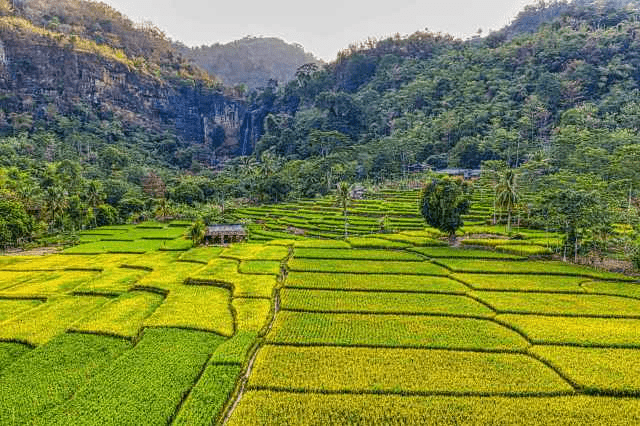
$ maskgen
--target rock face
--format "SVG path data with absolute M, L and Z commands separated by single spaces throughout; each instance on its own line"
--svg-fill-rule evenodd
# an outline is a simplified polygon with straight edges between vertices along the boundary
M 73 46 L 62 46 L 50 38 L 35 35 L 26 40 L 23 35 L 4 29 L 0 29 L 0 109 L 8 113 L 29 113 L 35 119 L 44 119 L 53 111 L 57 113 L 73 113 L 83 108 L 98 112 L 102 117 L 114 117 L 124 122 L 160 130 L 174 130 L 179 139 L 186 143 L 203 144 L 220 155 L 250 154 L 261 130 L 247 115 L 247 106 L 243 100 L 230 98 L 219 91 L 192 80 L 169 79 L 160 77 L 134 69 L 125 61 L 117 61 L 94 53 L 84 52 Z

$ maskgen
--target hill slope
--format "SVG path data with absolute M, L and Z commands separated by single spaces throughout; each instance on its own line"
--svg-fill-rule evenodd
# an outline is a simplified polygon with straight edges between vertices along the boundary
M 247 37 L 225 44 L 218 44 L 193 48 L 179 46 L 181 53 L 187 58 L 222 80 L 227 86 L 235 86 L 245 84 L 250 90 L 266 86 L 271 79 L 284 84 L 294 79 L 297 69 L 301 66 L 308 63 L 321 63 L 311 53 L 305 52 L 302 46 L 295 44 L 289 44 L 277 38 Z

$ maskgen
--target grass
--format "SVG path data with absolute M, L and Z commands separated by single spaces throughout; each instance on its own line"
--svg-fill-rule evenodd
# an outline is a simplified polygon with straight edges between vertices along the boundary
M 0 373 L 6 368 L 11 365 L 17 359 L 23 355 L 29 352 L 29 348 L 26 346 L 21 344 L 0 342 Z
M 302 272 L 290 272 L 285 283 L 285 287 L 352 290 L 396 291 L 413 292 L 436 292 L 464 294 L 467 289 L 464 285 L 444 277 L 435 277 L 412 275 L 399 276 L 389 275 L 334 274 L 328 273 Z
M 278 246 L 274 246 L 258 244 L 238 244 L 225 249 L 222 251 L 221 256 L 242 260 L 259 260 L 282 261 L 288 256 L 289 252 L 288 247 Z
M 514 291 L 545 291 L 550 292 L 554 291 L 584 293 L 584 289 L 579 285 L 586 280 L 582 277 L 560 276 L 528 275 L 488 274 L 466 274 L 453 274 L 452 278 L 459 280 L 476 289 L 505 291 L 509 290 Z
M 272 331 L 266 336 L 266 341 L 274 343 L 309 345 L 375 346 L 386 347 L 437 348 L 488 349 L 522 349 L 528 347 L 528 342 L 516 333 L 491 321 L 478 319 L 419 316 L 343 314 L 301 313 L 284 311 L 278 314 Z
M 640 316 L 640 300 L 633 300 L 612 296 L 608 296 L 584 294 L 554 294 L 507 292 L 493 292 L 486 291 L 474 293 L 476 297 L 491 305 L 500 312 L 519 313 L 549 314 L 587 316 L 591 315 L 598 316 Z
M 234 332 L 233 319 L 229 307 L 230 294 L 228 290 L 219 287 L 201 286 L 181 286 L 171 291 L 162 305 L 145 321 L 144 325 L 150 327 L 174 327 L 208 331 L 217 333 L 223 336 L 231 336 Z
M 250 275 L 242 274 L 237 271 L 238 267 L 238 262 L 234 260 L 224 259 L 214 259 L 206 266 L 199 269 L 189 276 L 191 279 L 199 282 L 208 282 L 213 284 L 220 283 L 233 288 L 233 297 L 256 297 L 271 298 L 274 289 L 277 283 L 277 277 L 269 275 Z
M 238 268 L 238 272 L 245 274 L 272 275 L 280 275 L 281 269 L 281 263 L 277 261 L 250 260 L 252 261 L 242 261 Z
M 311 239 L 307 240 L 301 240 L 293 242 L 296 249 L 301 248 L 331 249 L 347 249 L 351 247 L 347 242 L 338 240 Z
M 179 260 L 186 261 L 197 262 L 205 264 L 211 260 L 219 256 L 223 249 L 222 247 L 196 247 L 198 248 L 193 248 L 184 253 L 180 254 Z
M 432 238 L 428 237 L 423 237 L 414 235 L 398 234 L 377 234 L 378 238 L 387 240 L 406 244 L 414 246 L 425 247 L 432 247 L 443 246 L 448 243 Z
M 602 392 L 617 395 L 640 395 L 640 365 L 638 361 L 638 350 L 630 349 L 583 348 L 575 347 L 536 346 L 530 349 L 533 353 L 549 362 L 560 370 L 588 392 Z
M 445 351 L 441 350 L 318 347 L 313 348 L 297 347 L 265 346 L 259 350 L 248 385 L 252 389 L 274 389 L 320 392 L 383 392 L 404 394 L 408 392 L 493 393 L 535 394 L 553 392 L 569 392 L 574 389 L 553 371 L 540 362 L 522 354 L 478 353 Z
M 37 307 L 41 305 L 43 301 L 37 300 L 4 300 L 0 299 L 0 323 L 15 317 L 21 313 Z
M 416 254 L 402 251 L 359 249 L 325 249 L 303 248 L 297 248 L 294 252 L 294 257 L 298 258 L 319 259 L 334 259 L 357 260 L 372 260 L 395 261 L 423 261 L 423 257 Z
M 425 256 L 432 258 L 457 258 L 480 259 L 493 259 L 516 260 L 522 260 L 524 257 L 509 254 L 501 253 L 485 250 L 470 249 L 447 247 L 419 247 L 410 249 Z
M 60 295 L 71 291 L 81 285 L 91 281 L 100 275 L 97 272 L 73 271 L 61 272 L 51 273 L 41 276 L 40 279 L 36 279 L 18 284 L 12 287 L 6 288 L 0 291 L 0 296 L 9 297 L 27 297 L 50 296 Z
M 640 412 L 636 398 L 625 399 L 583 396 L 534 398 L 478 397 L 450 397 L 446 396 L 414 397 L 391 395 L 333 395 L 292 393 L 265 391 L 250 391 L 245 395 L 228 423 L 229 426 L 248 425 L 317 425 L 340 424 L 365 425 L 438 425 L 450 424 L 501 425 L 525 423 L 534 426 L 559 425 L 624 425 L 640 423 Z
M 586 282 L 581 285 L 587 292 L 598 293 L 631 297 L 640 299 L 640 285 L 634 283 L 614 282 Z
M 202 265 L 192 263 L 180 262 L 169 262 L 164 264 L 156 264 L 154 270 L 138 281 L 138 285 L 145 287 L 157 288 L 158 289 L 170 291 L 183 286 L 181 285 L 196 271 L 202 267 Z
M 506 245 L 499 245 L 495 246 L 496 250 L 521 256 L 534 256 L 549 255 L 554 253 L 550 248 L 537 245 L 511 244 Z
M 406 248 L 410 246 L 410 244 L 403 242 L 396 241 L 392 241 L 385 239 L 380 238 L 364 237 L 352 237 L 348 239 L 349 244 L 354 248 L 368 248 L 391 249 L 402 249 Z
M 242 370 L 242 365 L 217 365 L 213 364 L 207 366 L 202 375 L 192 390 L 179 411 L 173 425 L 204 425 L 209 424 L 219 416 L 226 402 L 231 395 L 235 388 L 236 382 Z
M 554 261 L 522 261 L 514 262 L 475 260 L 473 259 L 442 259 L 437 262 L 445 265 L 452 270 L 456 272 L 475 273 L 532 274 L 580 276 L 601 279 L 617 279 L 625 281 L 632 280 L 632 278 L 620 274 L 597 270 L 590 268 L 577 265 Z
M 601 346 L 640 347 L 640 320 L 632 319 L 586 318 L 561 318 L 550 316 L 518 315 L 498 315 L 498 320 L 519 330 L 529 337 L 533 343 L 543 345 L 548 344 L 592 346 Z
M 72 326 L 72 330 L 90 333 L 102 334 L 133 338 L 138 335 L 142 327 L 144 320 L 163 302 L 164 298 L 160 295 L 152 293 L 136 291 L 124 294 L 107 304 L 84 319 Z
M 402 261 L 370 261 L 360 260 L 356 261 L 342 260 L 294 259 L 288 262 L 288 267 L 291 271 L 304 272 L 332 272 L 336 273 L 391 274 L 424 275 L 445 276 L 449 274 L 444 268 L 426 261 L 422 262 Z
M 248 331 L 244 331 L 241 327 L 236 334 L 216 348 L 210 360 L 210 364 L 234 364 L 241 365 L 246 362 L 249 352 L 255 343 L 258 336 L 258 332 Z
M 82 244 L 66 249 L 64 253 L 71 254 L 91 254 L 114 253 L 132 253 L 143 254 L 152 251 L 157 251 L 162 245 L 163 241 L 159 240 L 137 240 L 135 241 L 99 241 Z M 122 237 L 118 236 L 118 238 L 126 238 Z
M 281 305 L 283 309 L 288 310 L 311 312 L 374 313 L 419 314 L 441 314 L 456 315 L 491 316 L 495 313 L 485 306 L 471 299 L 464 296 L 437 294 L 394 293 L 311 290 L 284 289 L 281 293 Z
M 29 310 L 3 323 L 0 329 L 0 340 L 7 340 L 25 342 L 34 345 L 40 345 L 45 343 L 62 333 L 69 327 L 93 311 L 106 303 L 109 299 L 102 297 L 82 297 L 67 296 L 49 301 L 34 309 Z
M 78 391 L 71 400 L 59 406 L 43 418 L 41 423 L 49 425 L 85 424 L 166 424 L 172 417 L 183 396 L 188 392 L 208 360 L 209 356 L 224 339 L 211 333 L 173 329 L 147 329 L 142 339 L 133 349 L 126 352 Z
M 73 333 L 66 333 L 57 337 L 48 343 L 21 356 L 0 377 L 0 424 L 39 424 L 39 416 L 69 399 L 94 376 L 130 348 L 130 343 L 121 339 Z
M 272 302 L 267 299 L 236 298 L 232 300 L 232 305 L 236 312 L 236 321 L 238 330 L 253 332 L 257 333 L 263 329 L 269 320 Z
M 138 281 L 144 277 L 148 272 L 140 269 L 114 268 L 106 269 L 93 279 L 85 282 L 74 288 L 74 291 L 85 293 L 115 293 L 126 292 L 135 286 Z

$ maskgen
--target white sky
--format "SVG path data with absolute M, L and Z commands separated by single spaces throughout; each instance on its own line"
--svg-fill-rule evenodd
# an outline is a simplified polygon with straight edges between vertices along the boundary
M 327 61 L 335 59 L 337 52 L 352 43 L 365 40 L 369 37 L 383 37 L 398 33 L 405 35 L 427 28 L 435 32 L 439 31 L 463 38 L 473 35 L 481 27 L 486 35 L 491 30 L 497 30 L 510 22 L 527 4 L 531 4 L 534 0 L 386 0 L 314 0 L 310 2 L 301 0 L 101 0 L 125 14 L 135 22 L 151 21 L 174 40 L 193 46 L 225 43 L 248 36 L 275 36 L 287 41 L 301 44 L 306 50 Z

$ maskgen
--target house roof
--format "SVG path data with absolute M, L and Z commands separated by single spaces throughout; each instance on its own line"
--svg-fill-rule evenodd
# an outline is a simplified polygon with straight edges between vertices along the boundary
M 246 233 L 244 226 L 239 224 L 222 224 L 220 225 L 213 225 L 207 226 L 207 234 L 222 233 Z

